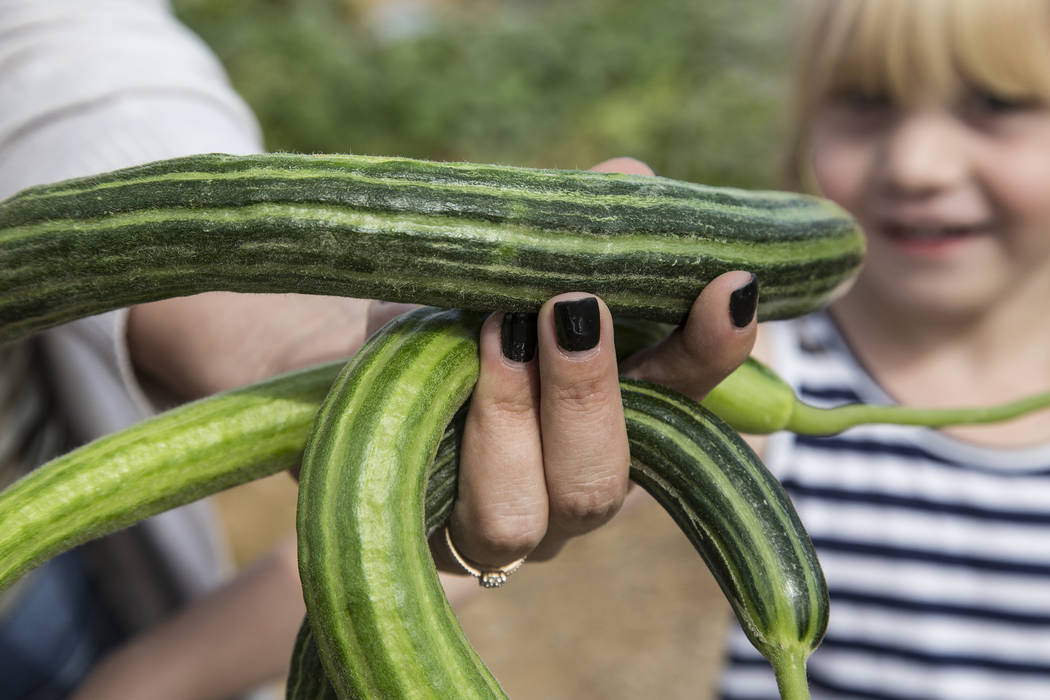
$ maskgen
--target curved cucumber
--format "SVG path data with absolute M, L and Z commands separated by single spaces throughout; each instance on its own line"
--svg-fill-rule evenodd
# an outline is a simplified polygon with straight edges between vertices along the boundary
M 451 680 L 457 698 L 469 687 L 485 698 L 501 692 L 459 635 L 454 619 L 433 611 L 445 604 L 439 588 L 420 602 L 404 586 L 427 585 L 425 535 L 444 521 L 453 503 L 460 422 L 445 426 L 476 380 L 478 315 L 424 309 L 396 320 L 373 339 L 350 365 L 321 422 L 358 452 L 364 477 L 343 482 L 339 448 L 319 436 L 303 471 L 304 587 L 326 594 L 345 585 L 337 569 L 346 565 L 337 530 L 364 528 L 404 549 L 369 540 L 350 561 L 371 592 L 353 594 L 321 615 L 328 645 L 343 644 L 329 627 L 345 624 L 339 610 L 354 609 L 353 623 L 366 626 L 362 637 L 384 645 L 407 644 L 404 636 L 390 640 L 367 625 L 401 629 L 410 643 L 383 654 L 431 655 L 433 644 L 457 663 L 465 663 L 473 678 Z M 6 586 L 29 567 L 73 545 L 197 497 L 297 464 L 318 404 L 332 382 L 338 365 L 328 365 L 181 407 L 53 461 L 0 494 L 0 587 Z M 823 585 L 809 542 L 781 489 L 732 431 L 691 401 L 649 385 L 623 380 L 622 391 L 633 458 L 632 476 L 662 502 L 704 556 L 726 592 L 745 630 L 778 669 L 783 683 L 801 693 L 802 661 L 819 640 L 828 610 Z M 392 594 L 410 618 L 402 624 L 364 614 Z M 370 668 L 377 656 L 351 650 L 349 668 Z M 392 664 L 398 672 L 420 670 L 415 661 Z M 432 688 L 438 672 L 427 668 L 423 687 Z M 403 689 L 418 688 L 419 677 L 402 679 Z M 337 516 L 349 513 L 363 520 L 350 525 Z M 309 466 L 318 459 L 326 463 L 319 472 Z M 404 471 L 406 459 L 415 471 L 410 479 Z M 358 442 L 359 429 L 375 436 Z M 425 498 L 419 495 L 422 482 L 429 485 Z M 347 415 L 336 407 L 358 406 Z M 352 425 L 340 430 L 349 415 Z
M 697 403 L 664 387 L 622 378 L 621 387 L 631 449 L 631 477 L 663 506 L 701 554 L 729 601 L 744 632 L 759 651 L 772 663 L 783 698 L 809 698 L 804 662 L 818 646 L 826 631 L 829 609 L 828 592 L 813 545 L 783 487 L 733 429 Z
M 309 619 L 329 677 L 341 698 L 503 698 L 502 691 L 465 638 L 442 590 L 427 544 L 423 501 L 427 473 L 448 422 L 471 393 L 479 370 L 477 335 L 482 316 L 423 308 L 395 319 L 370 339 L 340 374 L 318 412 L 301 467 L 297 524 L 300 572 Z
M 456 481 L 458 470 L 459 446 L 466 412 L 461 410 L 447 428 L 429 472 L 425 510 L 426 521 L 425 530 L 428 536 L 437 530 L 447 519 L 453 506 L 456 494 Z M 286 700 L 336 700 L 338 697 L 323 667 L 309 620 L 305 617 L 298 633 L 292 655 L 286 687 Z
M 447 419 L 465 399 L 478 371 L 476 331 L 478 318 L 421 309 L 386 327 L 345 367 L 320 411 L 304 457 L 299 502 L 300 570 L 314 636 L 332 684 L 343 698 L 501 698 L 502 691 L 468 644 L 443 595 L 426 543 L 423 497 L 427 466 L 437 450 Z M 632 455 L 631 476 L 665 507 L 700 552 L 724 590 L 749 638 L 772 663 L 785 698 L 808 697 L 804 661 L 823 637 L 828 615 L 827 591 L 812 545 L 783 489 L 733 430 L 690 399 L 650 384 L 624 379 L 621 385 Z
M 762 282 L 761 319 L 795 316 L 825 305 L 848 285 L 862 261 L 865 240 L 852 218 L 832 203 L 806 195 L 706 187 L 665 178 L 346 155 L 273 154 L 246 156 L 212 154 L 175 159 L 25 190 L 0 204 L 0 342 L 94 313 L 143 302 L 213 290 L 333 294 L 481 310 L 533 310 L 556 293 L 583 289 L 601 296 L 617 314 L 680 322 L 702 288 L 718 274 L 740 268 L 756 273 Z

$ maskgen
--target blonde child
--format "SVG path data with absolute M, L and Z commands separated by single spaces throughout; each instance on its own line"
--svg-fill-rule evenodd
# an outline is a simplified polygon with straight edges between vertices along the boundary
M 768 327 L 759 346 L 806 400 L 830 404 L 854 401 L 946 406 L 995 402 L 1050 388 L 1050 325 L 1044 321 L 1050 296 L 1050 2 L 1036 0 L 814 0 L 806 8 L 798 69 L 791 178 L 840 203 L 859 219 L 868 237 L 868 261 L 854 288 L 825 313 Z M 942 431 L 892 427 L 862 427 L 825 440 L 777 435 L 764 447 L 767 464 L 787 486 L 815 543 L 828 580 L 832 607 L 827 639 L 810 660 L 811 687 L 816 698 L 1050 698 L 1050 415 L 1043 414 L 1000 426 Z M 725 698 L 775 698 L 772 676 L 741 635 L 733 636 L 722 691 Z

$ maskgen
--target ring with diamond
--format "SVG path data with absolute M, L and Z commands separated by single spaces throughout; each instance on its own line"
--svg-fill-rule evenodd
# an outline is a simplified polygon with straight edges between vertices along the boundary
M 477 579 L 480 586 L 484 588 L 497 588 L 503 585 L 512 573 L 519 569 L 526 560 L 524 556 L 502 567 L 491 569 L 482 569 L 465 559 L 457 550 L 452 542 L 449 526 L 445 526 L 445 541 L 450 552 L 459 565 L 469 574 Z

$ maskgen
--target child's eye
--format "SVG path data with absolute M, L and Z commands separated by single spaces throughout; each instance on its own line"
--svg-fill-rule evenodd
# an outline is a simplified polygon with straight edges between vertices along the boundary
M 891 101 L 887 95 L 869 92 L 858 89 L 847 89 L 836 94 L 834 100 L 842 107 L 853 111 L 859 114 L 870 114 L 887 110 L 891 107 Z
M 978 115 L 991 116 L 1007 115 L 1032 109 L 1037 105 L 1037 101 L 1029 98 L 1004 96 L 990 91 L 978 90 L 971 93 L 967 100 L 969 110 Z
M 845 134 L 868 135 L 884 128 L 891 122 L 896 110 L 893 102 L 887 94 L 856 89 L 845 89 L 832 94 L 823 113 L 827 119 L 826 123 Z

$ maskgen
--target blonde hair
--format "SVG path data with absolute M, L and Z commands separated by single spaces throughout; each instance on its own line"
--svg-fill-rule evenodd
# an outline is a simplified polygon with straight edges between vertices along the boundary
M 1006 98 L 1050 100 L 1050 0 L 803 0 L 789 129 L 789 145 L 784 168 L 785 187 L 805 189 L 808 167 L 808 125 L 823 100 L 847 88 L 870 94 L 885 95 L 897 104 L 910 105 L 925 97 L 950 98 L 965 87 L 976 87 Z

